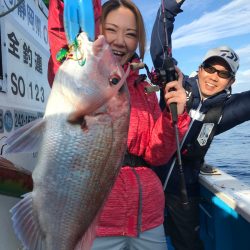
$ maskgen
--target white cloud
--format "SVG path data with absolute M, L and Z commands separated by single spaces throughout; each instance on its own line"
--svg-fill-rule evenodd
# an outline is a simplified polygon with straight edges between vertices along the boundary
M 195 45 L 203 46 L 208 44 L 213 41 L 225 38 L 234 37 L 238 39 L 241 43 L 241 47 L 236 49 L 235 49 L 240 58 L 240 67 L 236 77 L 236 81 L 233 86 L 233 92 L 238 92 L 245 91 L 250 89 L 250 71 L 249 67 L 250 63 L 250 39 L 244 42 L 244 40 L 240 40 L 240 35 L 250 35 L 250 7 L 249 0 L 234 0 L 215 11 L 206 13 L 198 19 L 197 19 L 186 25 L 184 25 L 175 31 L 172 36 L 174 49 L 178 49 Z M 198 5 L 197 0 L 193 0 L 192 3 L 194 8 Z M 206 5 L 208 2 L 206 1 L 202 4 Z M 185 8 L 192 7 L 191 5 L 185 7 Z
M 250 44 L 246 46 L 238 49 L 237 48 L 236 53 L 239 55 L 240 59 L 240 68 L 242 64 L 244 66 L 246 65 L 248 69 L 250 65 Z
M 175 49 L 192 45 L 202 44 L 219 39 L 250 33 L 249 31 L 250 23 L 250 7 L 249 0 L 235 0 L 215 11 L 209 13 L 205 13 L 202 17 L 186 25 L 184 25 L 178 29 L 173 33 L 173 44 Z
M 238 72 L 237 73 L 236 77 L 236 81 L 233 86 L 233 92 L 235 93 L 237 92 L 246 91 L 250 89 L 250 71 L 249 67 L 250 63 L 250 45 L 247 45 L 247 46 L 237 49 L 236 52 L 239 55 L 240 59 L 240 67 Z

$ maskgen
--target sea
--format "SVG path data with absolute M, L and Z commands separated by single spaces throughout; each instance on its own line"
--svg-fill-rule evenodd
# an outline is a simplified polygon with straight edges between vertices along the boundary
M 250 187 L 250 121 L 248 121 L 231 129 L 215 137 L 211 145 L 205 158 L 205 160 L 208 164 L 212 165 L 237 178 Z

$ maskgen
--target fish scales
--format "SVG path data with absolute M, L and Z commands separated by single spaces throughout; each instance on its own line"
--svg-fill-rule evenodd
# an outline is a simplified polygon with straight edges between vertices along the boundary
M 12 209 L 14 229 L 27 250 L 39 249 L 46 250 L 72 250 L 76 248 L 82 237 L 89 229 L 99 213 L 120 169 L 126 148 L 129 120 L 129 97 L 126 85 L 122 85 L 126 76 L 113 57 L 108 45 L 101 41 L 102 51 L 95 57 L 88 50 L 86 65 L 80 68 L 77 61 L 68 60 L 60 67 L 53 86 L 46 109 L 45 117 L 39 126 L 35 124 L 31 134 L 34 138 L 34 127 L 42 128 L 42 139 L 40 143 L 38 161 L 32 175 L 34 187 L 32 192 L 26 195 L 24 199 Z M 21 140 L 16 140 L 17 136 L 14 134 L 15 142 L 9 141 L 10 147 L 9 151 L 15 151 L 15 144 L 19 151 L 23 140 L 27 140 L 28 136 Z M 112 75 L 122 78 L 117 86 L 111 86 L 109 79 Z M 93 63 L 99 64 L 103 62 L 104 58 L 108 59 L 110 63 L 106 61 L 105 66 L 99 70 L 93 69 Z M 68 122 L 69 114 L 74 114 L 80 121 Z M 83 44 L 93 46 L 86 40 L 86 36 L 82 36 Z M 25 218 L 30 218 L 28 227 Z M 89 249 L 90 245 L 86 242 L 86 248 Z M 27 207 L 27 213 L 22 210 Z M 85 80 L 79 83 L 79 79 Z M 74 70 L 70 72 L 69 67 Z M 91 233 L 94 234 L 94 227 Z
M 43 144 L 41 150 L 41 154 L 47 155 L 47 163 L 42 159 L 38 164 L 47 168 L 40 167 L 36 168 L 33 173 L 33 179 L 35 183 L 33 201 L 37 205 L 36 209 L 40 211 L 41 223 L 41 228 L 47 228 L 48 235 L 54 235 L 54 232 L 58 232 L 57 236 L 58 240 L 53 237 L 51 240 L 51 245 L 50 249 L 73 249 L 79 239 L 80 235 L 74 235 L 74 232 L 83 232 L 84 228 L 88 228 L 105 198 L 104 196 L 105 190 L 111 188 L 106 185 L 99 185 L 105 183 L 105 175 L 102 173 L 108 170 L 107 175 L 114 177 L 115 170 L 105 168 L 105 163 L 111 153 L 112 147 L 112 130 L 111 121 L 101 126 L 90 127 L 88 132 L 83 133 L 80 127 L 61 122 L 58 116 L 58 123 L 57 127 L 52 120 L 53 126 L 57 129 L 49 129 L 44 138 L 49 144 Z M 51 223 L 52 218 L 62 223 Z M 54 155 L 52 150 L 56 150 L 58 154 Z M 82 217 L 85 214 L 89 216 L 86 218 Z M 93 190 L 93 192 L 86 192 L 86 190 Z M 45 220 L 43 216 L 50 216 Z M 42 199 L 41 198 L 44 194 L 48 194 Z M 58 243 L 63 244 L 59 248 Z M 94 167 L 95 172 L 91 171 Z M 38 201 L 43 200 L 42 204 Z M 74 135 L 71 134 L 73 129 Z M 53 194 L 50 190 L 54 190 Z M 69 242 L 68 238 L 72 239 Z

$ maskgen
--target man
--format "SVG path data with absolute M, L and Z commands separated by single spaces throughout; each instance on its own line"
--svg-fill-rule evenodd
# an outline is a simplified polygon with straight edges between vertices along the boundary
M 232 49 L 226 46 L 222 46 L 208 51 L 198 69 L 197 75 L 193 77 L 185 77 L 183 83 L 187 93 L 187 109 L 192 119 L 189 129 L 183 140 L 181 150 L 182 163 L 183 167 L 189 201 L 189 207 L 184 207 L 180 197 L 179 184 L 180 183 L 179 172 L 175 157 L 162 168 L 156 168 L 156 171 L 163 183 L 168 179 L 165 191 L 167 216 L 165 220 L 166 229 L 176 250 L 199 250 L 204 248 L 199 236 L 199 176 L 200 170 L 204 163 L 204 158 L 214 136 L 226 131 L 243 122 L 250 120 L 250 91 L 243 92 L 238 94 L 231 94 L 231 86 L 235 81 L 236 73 L 239 67 L 239 57 Z M 159 11 L 152 31 L 160 35 L 152 37 L 151 44 L 151 54 L 155 68 L 159 68 L 163 64 L 163 60 L 162 40 L 165 35 L 162 28 L 163 24 L 162 17 Z

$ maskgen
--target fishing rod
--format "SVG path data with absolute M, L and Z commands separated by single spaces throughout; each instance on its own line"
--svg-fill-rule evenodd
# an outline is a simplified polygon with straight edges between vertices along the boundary
M 163 69 L 160 70 L 164 72 L 163 79 L 164 77 L 165 87 L 168 82 L 174 81 L 177 80 L 177 75 L 175 69 L 174 59 L 172 57 L 171 49 L 169 46 L 168 38 L 167 25 L 167 19 L 166 15 L 165 10 L 164 0 L 162 0 L 161 3 L 161 7 L 163 19 L 163 25 L 165 37 L 164 45 L 163 48 L 164 52 Z M 180 143 L 179 136 L 179 132 L 177 124 L 178 120 L 177 105 L 177 103 L 171 103 L 170 106 L 170 110 L 172 117 L 173 124 L 175 132 L 175 135 L 177 150 L 176 149 L 177 165 L 179 170 L 180 184 L 180 194 L 182 202 L 182 203 L 185 207 L 189 205 L 186 186 L 183 168 L 182 164 L 181 153 Z M 166 187 L 167 183 L 165 183 L 164 184 L 164 190 Z M 170 91 L 175 91 L 174 89 L 170 89 Z M 160 91 L 164 93 L 163 89 Z
M 172 57 L 171 47 L 170 49 L 169 45 L 167 27 L 167 19 L 165 11 L 165 7 L 164 0 L 161 0 L 161 9 L 163 21 L 163 27 L 165 36 L 164 37 L 163 52 L 164 52 L 163 56 L 163 60 L 162 67 L 155 70 L 153 74 L 151 73 L 152 82 L 160 86 L 160 91 L 161 97 L 160 103 L 161 107 L 165 106 L 164 97 L 164 90 L 167 83 L 177 80 L 177 74 L 175 70 L 175 65 L 174 60 Z M 180 180 L 180 195 L 183 206 L 187 208 L 189 204 L 188 199 L 186 186 L 181 156 L 181 150 L 179 136 L 179 130 L 177 125 L 178 119 L 177 107 L 177 103 L 171 103 L 169 106 L 172 118 L 173 125 L 175 132 L 176 146 L 177 148 L 176 153 L 177 163 L 176 167 L 178 167 Z M 164 186 L 164 190 L 166 188 L 169 176 L 171 175 L 172 169 L 169 170 L 171 171 L 165 181 Z M 175 89 L 170 89 L 170 91 L 175 91 Z

